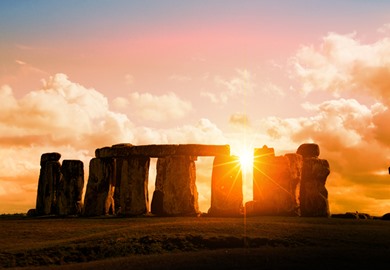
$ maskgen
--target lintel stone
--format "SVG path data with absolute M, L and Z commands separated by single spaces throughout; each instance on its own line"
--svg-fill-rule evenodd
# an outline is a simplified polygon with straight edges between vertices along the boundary
M 134 146 L 130 144 L 121 144 L 119 145 L 115 145 L 111 147 L 105 147 L 96 149 L 95 154 L 97 158 L 107 158 L 126 157 L 134 155 L 138 155 L 147 156 L 152 158 L 156 158 L 160 157 L 180 155 L 191 156 L 211 156 L 230 155 L 230 145 L 214 145 L 192 144 L 157 144 Z

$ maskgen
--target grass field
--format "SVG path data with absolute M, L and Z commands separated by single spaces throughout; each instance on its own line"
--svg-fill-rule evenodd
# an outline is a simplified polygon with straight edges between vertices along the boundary
M 148 217 L 126 218 L 103 217 L 99 218 L 32 218 L 12 216 L 0 218 L 0 268 L 40 268 L 53 267 L 63 269 L 184 269 L 274 269 L 298 267 L 302 269 L 347 269 L 365 266 L 371 269 L 382 266 L 388 267 L 390 260 L 390 222 L 381 220 L 364 220 L 329 218 L 272 217 L 224 218 L 198 217 Z

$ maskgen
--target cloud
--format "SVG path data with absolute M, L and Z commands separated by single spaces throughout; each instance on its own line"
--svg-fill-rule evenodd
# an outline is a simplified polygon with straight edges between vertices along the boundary
M 52 152 L 58 152 L 62 154 L 61 160 L 68 159 L 78 159 L 84 162 L 85 178 L 85 185 L 88 179 L 88 167 L 90 159 L 94 156 L 94 149 L 123 142 L 136 144 L 185 143 L 219 144 L 228 142 L 222 131 L 208 119 L 201 119 L 193 125 L 189 124 L 169 129 L 160 129 L 144 126 L 135 126 L 127 115 L 112 110 L 106 96 L 92 88 L 87 88 L 70 80 L 65 74 L 57 74 L 42 81 L 42 89 L 35 90 L 19 98 L 15 96 L 11 88 L 6 85 L 0 87 L 0 99 L 2 103 L 0 110 L 0 202 L 0 213 L 24 212 L 35 206 L 37 184 L 39 173 L 41 153 Z M 156 118 L 167 119 L 186 115 L 191 108 L 191 104 L 181 100 L 172 93 L 160 96 L 155 96 L 148 94 L 133 93 L 129 98 L 117 98 L 112 105 L 116 102 L 116 106 L 129 104 L 134 107 L 137 102 L 142 113 L 142 106 L 151 107 Z M 196 181 L 201 188 L 209 185 L 210 179 L 201 177 Z M 211 165 L 206 168 L 207 173 L 211 170 Z M 151 186 L 155 179 L 150 179 Z
M 134 76 L 130 74 L 126 74 L 125 77 L 125 84 L 128 85 L 133 85 L 134 83 Z
M 37 180 L 39 175 L 39 162 L 41 154 L 47 152 L 60 152 L 64 159 L 81 159 L 84 163 L 85 171 L 88 171 L 89 160 L 94 154 L 95 148 L 120 142 L 128 142 L 133 140 L 132 125 L 127 116 L 110 110 L 106 96 L 93 89 L 88 89 L 76 83 L 70 81 L 65 74 L 57 74 L 44 81 L 41 89 L 30 92 L 21 98 L 17 98 L 10 87 L 5 85 L 0 87 L 0 99 L 2 103 L 0 110 L 0 175 L 1 193 L 0 197 L 3 207 L 20 211 L 23 206 L 33 207 L 35 204 Z M 34 185 L 34 191 L 24 192 L 27 186 L 31 189 Z
M 331 210 L 339 212 L 357 210 L 379 215 L 388 212 L 388 207 L 390 203 L 387 168 L 390 164 L 390 129 L 388 124 L 390 100 L 388 93 L 390 86 L 390 39 L 384 38 L 371 43 L 364 43 L 358 40 L 356 33 L 345 35 L 329 33 L 318 48 L 311 46 L 303 46 L 292 59 L 294 75 L 306 102 L 301 105 L 308 116 L 296 118 L 267 117 L 256 124 L 256 128 L 269 135 L 276 144 L 289 138 L 291 145 L 298 145 L 305 142 L 314 142 L 319 144 L 321 148 L 320 158 L 328 159 L 331 167 L 331 173 L 328 179 L 327 186 L 329 191 Z M 325 92 L 332 94 L 335 98 L 315 103 L 310 101 L 310 93 Z
M 247 70 L 236 69 L 237 76 L 227 80 L 217 76 L 214 79 L 214 83 L 218 89 L 223 89 L 220 91 L 215 91 L 211 92 L 205 91 L 201 92 L 201 97 L 205 97 L 209 99 L 212 103 L 221 104 L 227 104 L 230 99 L 235 98 L 233 99 L 242 98 L 252 95 L 254 92 L 255 85 L 252 74 Z
M 385 34 L 385 33 L 389 33 L 390 31 L 390 23 L 387 23 L 385 24 L 379 28 L 378 27 L 377 32 Z
M 342 99 L 330 100 L 317 104 L 307 103 L 303 106 L 309 112 L 309 117 L 291 118 L 268 117 L 259 122 L 256 127 L 260 133 L 266 133 L 272 138 L 270 146 L 285 152 L 295 152 L 299 145 L 306 142 L 313 142 L 320 145 L 321 152 L 320 157 L 329 161 L 332 170 L 327 182 L 330 198 L 331 211 L 363 211 L 378 215 L 385 214 L 385 205 L 390 204 L 388 179 L 387 170 L 390 160 L 390 144 L 382 141 L 389 130 L 383 121 L 388 115 L 388 110 L 382 104 L 376 104 L 369 106 L 359 103 L 356 99 Z M 291 148 L 282 149 L 283 145 Z M 382 132 L 385 127 L 387 132 Z
M 130 129 L 131 123 L 126 116 L 109 110 L 107 98 L 100 93 L 93 89 L 88 89 L 76 83 L 70 82 L 65 74 L 57 74 L 44 81 L 42 89 L 30 92 L 19 100 L 15 98 L 11 88 L 7 86 L 0 87 L 0 98 L 7 102 L 0 109 L 0 126 L 1 136 L 9 139 L 14 137 L 16 142 L 25 137 L 45 138 L 47 144 L 71 144 L 76 147 L 94 147 L 100 142 L 118 140 L 117 136 L 112 137 L 112 133 L 125 135 L 121 139 L 127 138 L 131 140 L 132 136 Z
M 113 103 L 116 108 L 124 110 L 128 106 L 131 110 L 131 114 L 139 119 L 157 122 L 166 121 L 174 119 L 181 119 L 187 116 L 192 110 L 192 106 L 190 102 L 182 100 L 172 92 L 159 96 L 146 93 L 132 92 L 126 97 L 118 97 L 113 100 Z
M 240 129 L 244 128 L 248 128 L 250 125 L 249 119 L 246 113 L 238 112 L 233 114 L 232 114 L 229 119 L 229 124 Z
M 358 40 L 355 33 L 347 35 L 342 35 L 334 33 L 330 33 L 322 39 L 324 40 L 317 50 L 312 46 L 303 46 L 291 60 L 293 66 L 295 78 L 302 82 L 301 92 L 307 94 L 317 91 L 327 91 L 332 93 L 336 96 L 346 92 L 356 94 L 365 94 L 383 101 L 388 105 L 390 98 L 387 94 L 390 84 L 388 78 L 390 74 L 390 38 L 384 38 L 372 43 L 365 44 Z

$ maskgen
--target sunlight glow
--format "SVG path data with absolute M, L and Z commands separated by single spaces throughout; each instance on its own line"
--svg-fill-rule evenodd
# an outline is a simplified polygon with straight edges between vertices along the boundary
M 251 151 L 248 149 L 242 149 L 242 151 L 238 154 L 241 166 L 244 173 L 250 172 L 253 168 L 253 151 Z

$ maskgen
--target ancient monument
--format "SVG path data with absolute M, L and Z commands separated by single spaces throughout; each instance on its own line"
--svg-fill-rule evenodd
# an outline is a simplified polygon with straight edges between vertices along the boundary
M 216 156 L 213 163 L 212 180 L 211 206 L 208 212 L 209 214 L 215 216 L 232 216 L 241 214 L 243 211 L 243 202 L 242 179 L 242 172 L 238 157 L 234 156 Z
M 83 163 L 78 160 L 64 160 L 61 166 L 59 153 L 42 153 L 36 205 L 36 215 L 74 215 L 95 216 L 108 215 L 135 216 L 150 213 L 160 216 L 196 216 L 200 214 L 198 203 L 198 194 L 196 184 L 196 161 L 198 156 L 214 156 L 211 180 L 211 204 L 207 214 L 213 216 L 233 216 L 242 215 L 245 211 L 248 215 L 329 216 L 328 195 L 325 184 L 330 171 L 328 161 L 319 158 L 319 146 L 315 144 L 302 144 L 295 153 L 290 153 L 283 156 L 276 156 L 273 148 L 263 147 L 254 149 L 253 183 L 253 201 L 247 202 L 243 208 L 242 171 L 238 157 L 230 155 L 230 145 L 220 145 L 182 144 L 176 145 L 144 145 L 118 144 L 113 146 L 96 149 L 94 158 L 90 160 L 88 181 L 84 200 L 82 200 L 84 181 Z M 148 190 L 150 158 L 157 158 L 155 188 L 150 205 Z
M 299 146 L 296 153 L 290 153 L 283 156 L 275 156 L 274 149 L 266 146 L 254 149 L 253 188 L 253 197 L 254 201 L 247 203 L 247 213 L 258 215 L 289 215 L 326 217 L 330 216 L 328 201 L 328 193 L 325 187 L 326 179 L 330 172 L 329 163 L 325 160 L 318 158 L 320 149 L 317 144 L 310 143 Z
M 172 145 L 152 145 L 134 146 L 130 144 L 119 144 L 111 147 L 98 148 L 95 153 L 96 158 L 92 159 L 90 165 L 89 178 L 85 197 L 84 214 L 88 216 L 94 216 L 106 214 L 118 214 L 128 216 L 145 214 L 149 212 L 148 177 L 150 158 L 157 158 L 157 171 L 155 189 L 151 203 L 151 214 L 163 216 L 187 216 L 200 214 L 198 206 L 198 194 L 196 186 L 196 169 L 195 162 L 198 156 L 230 156 L 230 147 L 226 145 L 204 145 L 194 144 Z
M 83 188 L 84 184 L 84 176 L 83 163 L 78 160 L 64 160 L 62 166 L 59 160 L 61 156 L 59 153 L 52 152 L 54 153 L 46 153 L 41 155 L 41 166 L 39 178 L 36 205 L 36 215 L 77 215 L 81 213 Z

